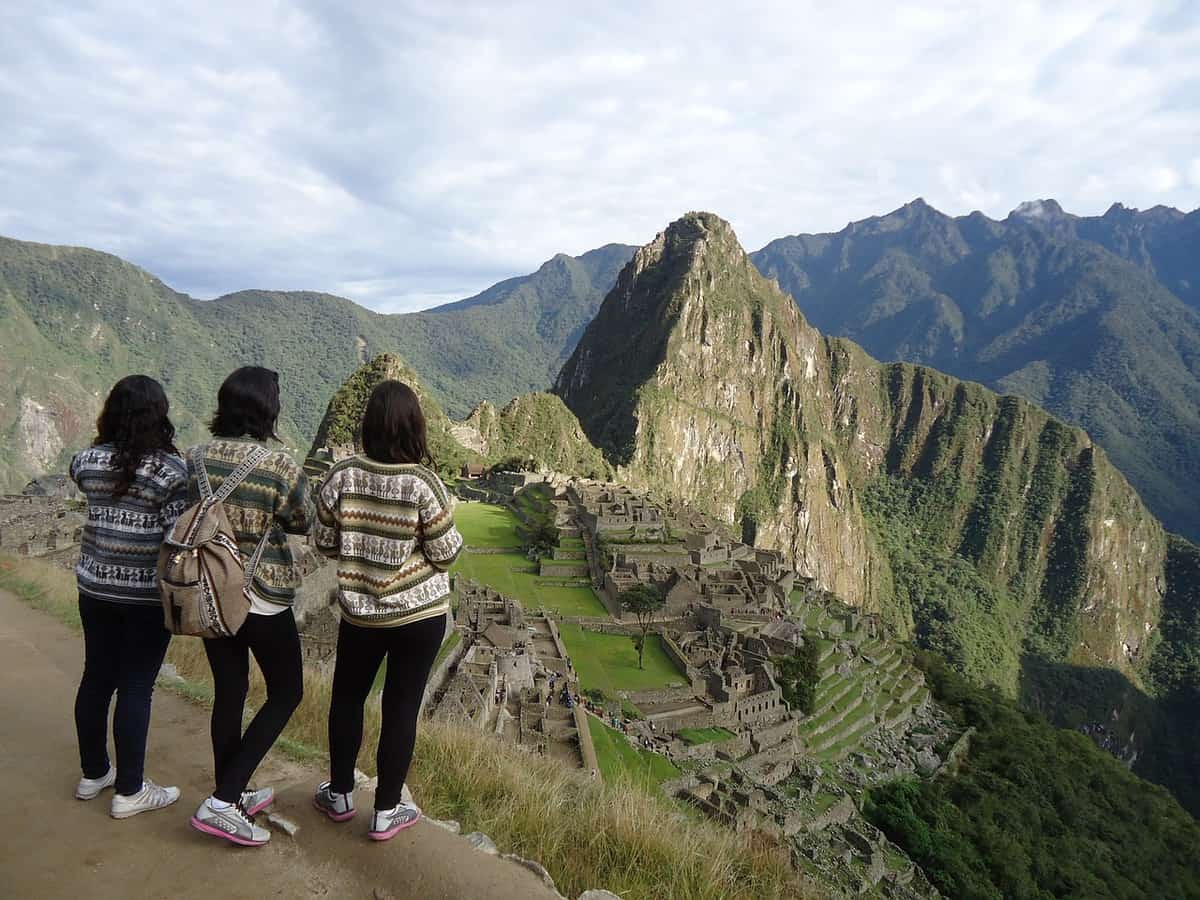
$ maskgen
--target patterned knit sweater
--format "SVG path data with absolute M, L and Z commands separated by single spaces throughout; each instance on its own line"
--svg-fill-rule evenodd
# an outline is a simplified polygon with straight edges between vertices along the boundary
M 448 612 L 450 581 L 446 571 L 461 552 L 463 541 L 454 524 L 451 499 L 438 476 L 423 466 L 414 464 L 382 464 L 360 456 L 340 462 L 331 469 L 317 494 L 317 524 L 313 532 L 315 546 L 325 555 L 337 559 L 338 596 L 344 618 L 355 625 L 396 627 Z
M 70 476 L 87 498 L 87 517 L 81 539 L 80 557 L 76 569 L 79 591 L 91 597 L 121 603 L 157 606 L 160 602 L 156 567 L 159 550 L 164 537 L 186 506 L 186 474 L 183 460 L 166 452 L 156 451 L 143 459 L 128 490 L 120 498 L 112 496 L 117 475 L 111 463 L 116 449 L 110 443 L 84 449 L 75 455 L 70 466 Z
M 284 452 L 274 451 L 248 475 L 223 504 L 235 533 L 243 559 L 250 556 L 264 533 L 271 530 L 262 557 L 255 571 L 251 588 L 254 594 L 268 603 L 284 607 L 292 605 L 300 580 L 285 534 L 305 535 L 310 531 L 315 515 L 307 478 L 299 466 Z M 204 464 L 214 493 L 257 443 L 250 439 L 217 438 L 204 446 Z M 187 490 L 189 503 L 199 502 L 199 486 L 190 458 L 187 463 Z

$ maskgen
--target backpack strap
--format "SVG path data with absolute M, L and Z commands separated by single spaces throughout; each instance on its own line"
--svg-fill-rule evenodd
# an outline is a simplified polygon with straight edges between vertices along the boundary
M 213 493 L 204 462 L 203 445 L 192 448 L 191 456 L 202 501 L 211 503 L 224 502 L 261 462 L 270 456 L 270 450 L 261 446 L 255 446 L 222 483 L 220 488 Z M 245 586 L 250 587 L 254 573 L 264 553 L 270 534 L 274 527 L 274 523 L 270 523 L 266 529 L 245 565 Z
M 212 495 L 212 490 L 204 463 L 204 457 L 203 450 L 205 445 L 196 445 L 188 453 L 196 475 L 201 501 L 207 500 Z
M 220 488 L 211 495 L 215 501 L 224 502 L 254 469 L 271 454 L 267 448 L 256 445 L 222 483 Z M 208 479 L 206 472 L 203 478 L 203 482 L 207 483 Z M 203 469 L 203 458 L 200 462 L 201 471 Z

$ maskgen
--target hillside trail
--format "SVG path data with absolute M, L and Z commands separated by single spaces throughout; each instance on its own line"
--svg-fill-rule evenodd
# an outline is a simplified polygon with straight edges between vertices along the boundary
M 300 826 L 294 838 L 273 825 L 270 845 L 243 849 L 201 834 L 190 827 L 189 818 L 211 787 L 208 711 L 166 691 L 156 691 L 147 760 L 147 774 L 161 783 L 179 785 L 183 795 L 173 807 L 118 821 L 108 816 L 111 790 L 86 803 L 73 798 L 79 771 L 72 709 L 82 663 L 82 638 L 45 614 L 30 608 L 7 592 L 0 593 L 0 758 L 8 823 L 0 850 L 0 899 L 15 900 L 50 898 L 350 898 L 536 900 L 555 897 L 532 872 L 512 862 L 476 851 L 461 837 L 424 821 L 382 844 L 367 840 L 365 812 L 342 826 L 326 820 L 311 807 L 311 791 L 325 773 L 272 753 L 256 773 L 255 784 L 276 787 L 275 810 Z M 357 799 L 369 807 L 370 794 Z

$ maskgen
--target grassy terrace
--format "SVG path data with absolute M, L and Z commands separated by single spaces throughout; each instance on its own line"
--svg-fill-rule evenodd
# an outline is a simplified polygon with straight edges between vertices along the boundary
M 455 512 L 456 521 L 468 548 L 459 558 L 453 570 L 464 577 L 489 586 L 518 601 L 528 611 L 543 609 L 567 615 L 606 616 L 607 612 L 586 579 L 541 578 L 538 574 L 538 566 L 521 553 L 522 542 L 517 530 L 519 522 L 515 515 L 506 507 L 474 502 L 459 502 Z M 471 553 L 470 548 L 507 551 L 496 553 Z
M 661 641 L 658 635 L 649 635 L 644 656 L 644 670 L 638 668 L 636 647 L 630 636 L 591 632 L 574 623 L 561 623 L 560 634 L 584 689 L 597 689 L 614 698 L 619 691 L 636 691 L 662 689 L 673 683 L 683 683 L 686 679 L 662 649 Z
M 680 772 L 665 756 L 632 747 L 624 735 L 610 728 L 591 715 L 586 717 L 596 751 L 602 775 L 606 782 L 629 780 L 651 791 L 661 782 L 678 776 Z
M 538 567 L 519 552 L 481 554 L 463 553 L 453 569 L 464 577 L 489 586 L 520 602 L 527 611 L 533 612 L 540 608 L 567 615 L 606 616 L 607 612 L 586 579 L 543 578 L 538 575 Z
M 710 727 L 698 729 L 694 728 L 681 729 L 678 733 L 679 737 L 690 745 L 696 745 L 727 740 L 735 737 L 734 733 L 720 727 Z
M 509 509 L 501 506 L 476 502 L 460 501 L 455 508 L 455 523 L 463 537 L 467 547 L 494 548 L 521 548 L 522 542 L 517 532 L 519 521 Z

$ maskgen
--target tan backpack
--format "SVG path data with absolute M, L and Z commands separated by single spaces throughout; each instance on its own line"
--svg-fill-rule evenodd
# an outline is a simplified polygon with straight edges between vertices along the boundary
M 223 482 L 216 494 L 212 490 L 204 464 L 203 446 L 192 448 L 190 455 L 200 491 L 200 501 L 183 512 L 162 545 L 158 563 L 158 575 L 166 629 L 175 634 L 214 638 L 230 637 L 237 633 L 249 613 L 251 603 L 248 591 L 254 572 L 264 551 L 271 528 L 266 531 L 249 559 L 243 563 L 235 534 L 222 504 L 256 466 L 269 456 L 270 450 L 256 446 Z

